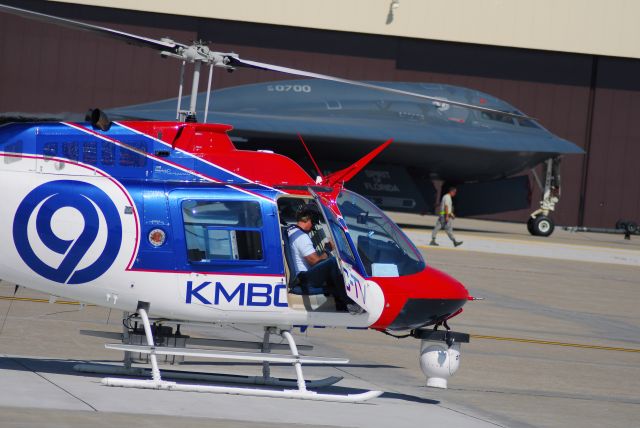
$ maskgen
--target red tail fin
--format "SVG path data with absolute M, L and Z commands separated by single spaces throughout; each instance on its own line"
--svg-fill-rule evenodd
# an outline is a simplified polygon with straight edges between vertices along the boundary
M 348 167 L 330 174 L 324 178 L 323 185 L 327 185 L 332 187 L 339 182 L 346 182 L 353 178 L 356 175 L 394 140 L 390 139 Z

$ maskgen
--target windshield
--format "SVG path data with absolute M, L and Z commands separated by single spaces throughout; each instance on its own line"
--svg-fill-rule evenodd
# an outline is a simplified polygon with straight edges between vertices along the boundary
M 392 221 L 378 208 L 368 200 L 350 191 L 343 190 L 339 195 L 336 201 L 346 224 L 352 241 L 363 264 L 366 273 L 370 276 L 402 276 L 417 273 L 425 268 L 425 263 L 419 252 L 397 225 Z

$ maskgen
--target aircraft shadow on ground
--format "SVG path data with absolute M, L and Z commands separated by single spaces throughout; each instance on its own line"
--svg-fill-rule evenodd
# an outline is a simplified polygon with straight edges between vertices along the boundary
M 54 374 L 77 375 L 85 377 L 104 377 L 103 375 L 82 373 L 74 371 L 73 367 L 77 364 L 87 362 L 79 360 L 45 359 L 23 357 L 4 356 L 0 358 L 0 370 L 8 370 Z
M 394 399 L 404 401 L 414 402 L 424 404 L 431 404 L 435 405 L 440 404 L 440 401 L 431 399 L 423 398 L 422 397 L 405 394 L 392 392 L 384 392 L 381 396 L 381 398 Z
M 248 367 L 253 366 L 261 368 L 263 363 L 259 362 L 223 362 L 187 361 L 173 367 L 200 366 L 239 366 Z M 306 364 L 303 364 L 303 367 L 334 367 L 357 368 L 403 368 L 398 366 L 383 364 L 354 364 L 352 363 L 333 366 L 325 364 L 317 364 L 310 363 Z M 270 367 L 291 367 L 291 363 L 270 363 Z
M 110 364 L 121 363 L 121 361 L 111 360 L 97 360 L 91 361 L 56 359 L 45 359 L 24 357 L 2 356 L 0 359 L 0 370 L 7 370 L 27 372 L 34 372 L 48 374 L 70 375 L 80 377 L 98 379 L 106 377 L 106 375 L 81 372 L 75 371 L 73 367 L 77 364 L 82 363 Z M 393 392 L 384 392 L 380 398 L 413 402 L 427 404 L 439 404 L 439 401 L 411 395 Z M 364 389 L 333 385 L 317 389 L 325 393 L 329 393 L 345 395 L 346 394 L 357 394 L 367 391 Z M 253 365 L 257 368 L 261 367 L 261 363 L 209 363 L 209 365 L 218 366 L 226 366 L 239 365 L 244 366 Z M 346 365 L 352 367 L 375 368 L 395 368 L 395 366 L 385 365 L 370 365 L 363 364 L 359 365 Z M 169 372 L 178 366 L 161 366 L 161 372 L 164 371 L 166 379 L 172 379 Z M 277 364 L 277 366 L 290 366 L 290 364 Z M 211 383 L 204 381 L 198 381 L 198 383 L 206 384 Z M 310 364 L 304 366 L 313 366 Z M 215 384 L 224 384 L 216 382 Z
M 111 364 L 113 365 L 122 364 L 122 360 L 95 360 L 91 361 L 75 360 L 45 359 L 22 357 L 4 356 L 0 358 L 0 369 L 32 371 L 44 371 L 48 373 L 67 374 L 72 374 L 79 373 L 73 370 L 73 366 L 80 363 Z M 159 360 L 160 370 L 175 370 L 181 367 L 197 366 L 228 367 L 251 367 L 262 368 L 262 362 L 223 362 L 219 361 L 213 362 L 197 361 L 183 362 L 179 364 L 163 364 Z M 402 368 L 399 366 L 380 364 L 341 364 L 338 366 L 334 366 L 323 364 L 304 364 L 303 367 L 329 367 L 374 368 Z M 291 367 L 291 364 L 285 363 L 271 363 L 270 367 Z M 136 366 L 147 363 L 133 361 Z M 12 367 L 11 361 L 16 363 L 19 367 Z M 45 364 L 47 366 L 45 370 L 41 370 Z

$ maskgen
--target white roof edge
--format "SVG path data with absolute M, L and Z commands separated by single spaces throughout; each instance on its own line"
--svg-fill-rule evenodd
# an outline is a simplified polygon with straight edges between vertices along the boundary
M 640 2 L 635 0 L 535 0 L 460 0 L 452 1 L 430 0 L 191 0 L 187 3 L 167 0 L 55 0 L 59 2 L 208 18 L 362 33 L 531 49 L 632 58 L 640 58 L 640 26 L 636 23 L 640 13 Z M 390 6 L 397 1 L 399 5 L 394 9 Z

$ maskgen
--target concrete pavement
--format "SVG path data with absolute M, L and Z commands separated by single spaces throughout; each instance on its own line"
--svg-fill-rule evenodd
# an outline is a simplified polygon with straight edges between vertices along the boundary
M 346 378 L 330 391 L 341 393 L 380 388 L 386 394 L 365 404 L 341 404 L 207 394 L 119 389 L 101 386 L 100 377 L 75 373 L 71 369 L 75 361 L 118 361 L 120 353 L 103 349 L 107 340 L 78 334 L 81 329 L 120 331 L 120 315 L 98 307 L 41 303 L 30 300 L 11 300 L 13 288 L 0 284 L 0 427 L 104 427 L 116 424 L 163 427 L 219 426 L 242 427 L 273 426 L 403 426 L 616 427 L 635 426 L 640 417 L 640 265 L 617 263 L 608 256 L 622 250 L 630 258 L 640 251 L 639 239 L 627 241 L 616 235 L 556 234 L 549 239 L 529 237 L 523 225 L 460 221 L 458 230 L 466 244 L 456 249 L 421 247 L 429 264 L 461 280 L 473 295 L 486 299 L 466 304 L 464 313 L 449 322 L 454 330 L 472 333 L 471 343 L 462 345 L 461 368 L 445 390 L 427 388 L 418 364 L 418 340 L 397 339 L 372 331 L 311 329 L 299 339 L 314 344 L 313 355 L 350 357 L 350 365 L 333 367 L 308 366 L 304 373 L 309 379 L 338 374 Z M 259 364 L 220 362 L 211 366 L 188 360 L 180 369 L 259 374 Z M 418 241 L 429 234 L 429 218 L 422 218 L 423 224 L 413 218 L 409 233 Z M 260 339 L 260 331 L 226 329 L 221 334 Z M 586 250 L 603 255 L 599 260 L 579 261 L 570 254 Z M 274 376 L 292 377 L 291 366 L 274 366 Z M 20 288 L 17 298 L 48 298 Z M 506 247 L 522 246 L 522 255 L 499 253 Z M 553 245 L 563 250 L 550 257 Z M 439 239 L 444 245 L 446 237 L 443 233 Z

